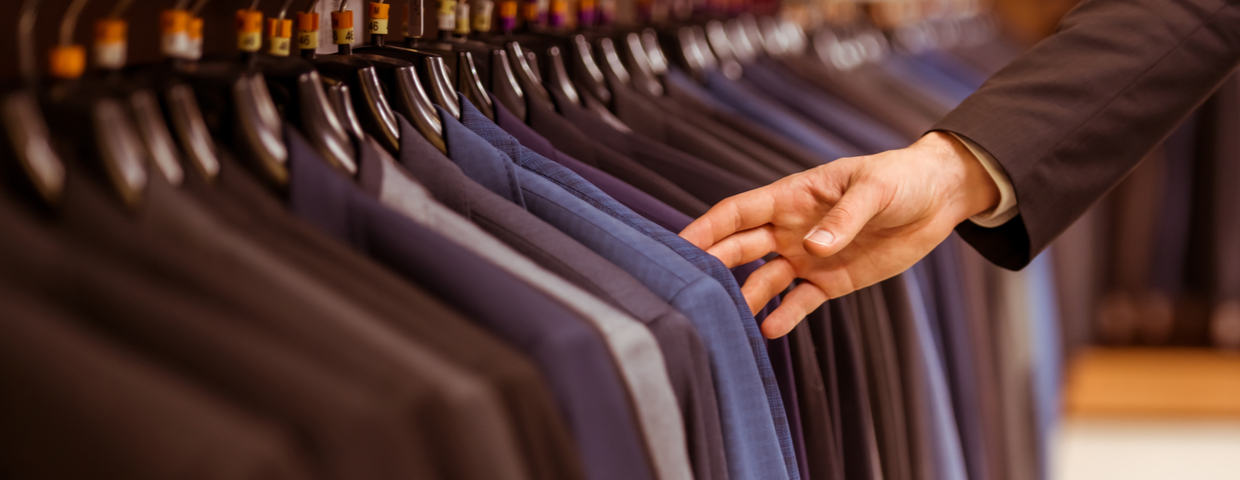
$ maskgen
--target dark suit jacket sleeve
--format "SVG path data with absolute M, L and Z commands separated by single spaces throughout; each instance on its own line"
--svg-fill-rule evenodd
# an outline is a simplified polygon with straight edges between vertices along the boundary
M 1087 0 L 1065 17 L 1058 31 L 998 73 L 933 128 L 964 136 L 991 153 L 1006 171 L 1015 189 L 1020 215 L 1000 227 L 987 229 L 965 221 L 956 230 L 987 259 L 1010 270 L 1023 267 L 1135 167 L 1136 163 L 1166 137 L 1232 73 L 1240 59 L 1240 0 Z

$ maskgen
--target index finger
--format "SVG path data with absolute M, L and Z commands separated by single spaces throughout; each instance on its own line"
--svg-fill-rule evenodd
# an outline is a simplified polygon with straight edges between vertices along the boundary
M 775 201 L 769 190 L 773 186 L 766 186 L 727 198 L 717 204 L 701 217 L 693 222 L 681 232 L 679 235 L 705 251 L 719 241 L 734 233 L 763 225 L 771 221 L 775 212 Z

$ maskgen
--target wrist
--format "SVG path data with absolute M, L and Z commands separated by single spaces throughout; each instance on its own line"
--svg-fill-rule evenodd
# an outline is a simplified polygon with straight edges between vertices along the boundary
M 946 185 L 943 192 L 948 200 L 948 204 L 958 223 L 985 212 L 991 211 L 999 206 L 1001 195 L 998 185 L 982 163 L 963 143 L 951 134 L 935 131 L 927 134 L 914 145 L 926 147 L 938 166 L 947 174 Z

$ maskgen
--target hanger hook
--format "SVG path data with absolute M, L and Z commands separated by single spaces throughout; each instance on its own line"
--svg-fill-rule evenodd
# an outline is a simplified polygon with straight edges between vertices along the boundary
M 253 0 L 251 4 L 249 9 L 252 10 L 257 10 L 261 0 Z
M 305 13 L 313 13 L 319 3 L 319 0 L 312 0 L 305 11 Z
M 38 78 L 34 33 L 33 33 L 36 23 L 38 6 L 41 0 L 25 0 L 22 6 L 18 25 L 18 29 L 19 63 L 22 75 L 25 79 L 28 87 L 33 88 L 37 84 Z
M 191 0 L 177 0 L 173 8 L 176 10 L 185 10 L 189 8 Z
M 340 12 L 344 12 L 348 3 L 348 0 L 340 0 L 338 9 Z
M 59 45 L 64 46 L 72 45 L 73 41 L 73 34 L 78 20 L 84 7 L 91 0 L 73 0 L 67 8 L 60 25 L 59 38 Z
M 280 9 L 277 17 L 279 20 L 283 20 L 287 17 L 287 12 L 291 6 L 294 0 L 285 0 Z

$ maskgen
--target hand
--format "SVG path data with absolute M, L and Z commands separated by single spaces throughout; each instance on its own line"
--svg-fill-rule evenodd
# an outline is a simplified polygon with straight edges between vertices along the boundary
M 761 329 L 768 339 L 783 336 L 823 302 L 890 278 L 912 266 L 948 236 L 957 224 L 999 205 L 999 189 L 979 161 L 952 135 L 933 131 L 908 148 L 868 156 L 845 158 L 721 201 L 679 235 L 722 260 L 729 268 L 759 259 L 773 251 L 781 255 L 752 274 L 742 289 L 751 310 L 758 311 L 797 278 L 805 280 L 784 297 L 781 306 L 766 319 Z

